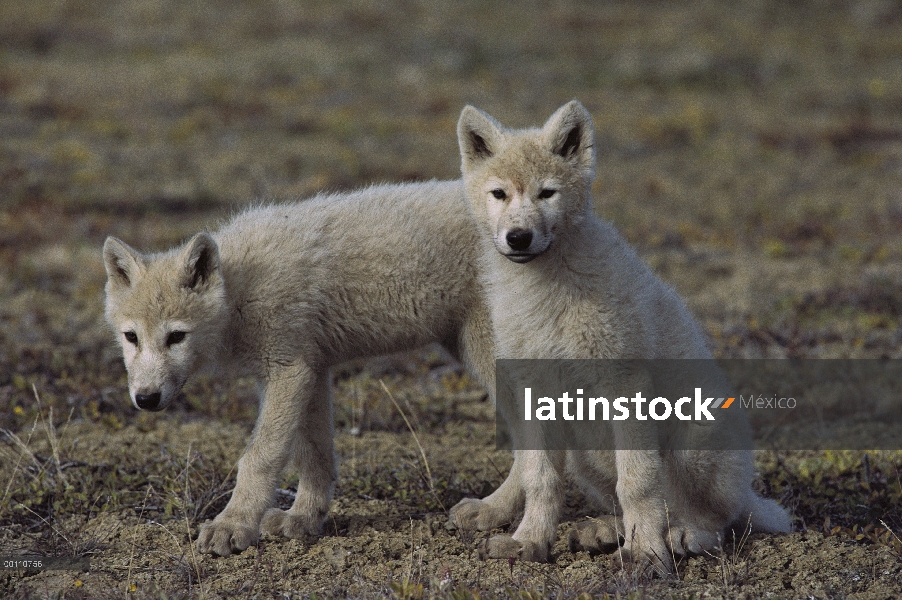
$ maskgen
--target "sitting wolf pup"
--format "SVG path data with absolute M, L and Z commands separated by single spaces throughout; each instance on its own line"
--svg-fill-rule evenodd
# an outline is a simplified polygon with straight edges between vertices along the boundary
M 611 226 L 594 215 L 591 191 L 596 161 L 592 117 L 576 100 L 561 107 L 541 129 L 508 130 L 488 115 L 468 105 L 457 123 L 465 189 L 481 235 L 483 284 L 491 314 L 498 358 L 641 359 L 711 358 L 700 329 L 673 290 L 655 277 Z M 664 570 L 671 568 L 671 549 L 675 554 L 698 553 L 717 546 L 723 530 L 734 523 L 745 527 L 748 518 L 756 531 L 789 532 L 790 518 L 776 502 L 758 497 L 752 489 L 753 459 L 751 451 L 618 450 L 610 451 L 517 451 L 511 473 L 499 489 L 484 500 L 465 499 L 451 510 L 452 519 L 460 527 L 488 530 L 511 521 L 522 508 L 524 515 L 513 536 L 499 535 L 488 539 L 483 550 L 493 557 L 545 561 L 554 538 L 563 503 L 563 478 L 566 470 L 596 499 L 616 497 L 623 513 L 624 551 Z M 578 526 L 575 537 L 589 547 L 609 537 L 605 520 L 593 520 Z M 723 435 L 716 425 L 694 426 L 705 435 Z
M 352 358 L 411 349 L 437 340 L 462 359 L 487 388 L 493 389 L 494 359 L 487 310 L 476 278 L 478 239 L 460 181 L 379 186 L 349 194 L 320 197 L 298 203 L 249 209 L 214 234 L 199 233 L 182 247 L 159 254 L 141 254 L 114 237 L 107 238 L 103 251 L 107 274 L 105 315 L 122 345 L 132 401 L 140 409 L 161 410 L 171 403 L 191 374 L 209 367 L 228 375 L 255 376 L 261 383 L 263 402 L 253 436 L 239 462 L 235 489 L 224 511 L 201 528 L 197 544 L 200 552 L 224 555 L 242 551 L 258 539 L 260 529 L 293 537 L 317 533 L 328 512 L 336 479 L 329 366 Z M 288 463 L 300 474 L 296 499 L 288 512 L 271 508 L 279 476 Z

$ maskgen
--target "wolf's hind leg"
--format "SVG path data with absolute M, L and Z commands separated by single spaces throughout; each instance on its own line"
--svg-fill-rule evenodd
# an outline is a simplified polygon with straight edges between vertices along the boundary
M 450 510 L 450 519 L 459 528 L 463 530 L 472 530 L 487 531 L 503 525 L 509 524 L 523 507 L 524 499 L 520 468 L 522 462 L 518 460 L 518 452 L 514 452 L 514 462 L 507 477 L 498 489 L 484 499 L 464 498 Z
M 519 452 L 515 451 L 513 465 L 508 475 L 499 488 L 484 499 L 466 498 L 450 509 L 450 519 L 459 529 L 485 531 L 511 523 L 524 506 L 524 495 L 520 470 L 522 463 Z M 486 307 L 479 303 L 473 309 L 467 322 L 460 333 L 460 340 L 451 340 L 446 346 L 459 351 L 459 357 L 487 390 L 494 403 L 495 367 L 491 320 Z
M 575 552 L 582 550 L 590 552 L 607 553 L 613 552 L 619 547 L 623 540 L 624 527 L 622 518 L 612 515 L 602 515 L 576 524 L 570 533 L 568 541 L 570 550 Z
M 319 373 L 292 448 L 292 466 L 297 469 L 299 477 L 297 493 L 292 507 L 287 511 L 272 507 L 265 512 L 261 527 L 263 533 L 280 534 L 290 538 L 301 538 L 305 536 L 318 534 L 327 515 L 333 495 L 337 476 L 334 453 L 333 416 L 329 374 Z

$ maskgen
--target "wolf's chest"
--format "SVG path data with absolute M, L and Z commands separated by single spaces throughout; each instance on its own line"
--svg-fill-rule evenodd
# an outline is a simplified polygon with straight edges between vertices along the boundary
M 614 327 L 613 316 L 601 302 L 579 291 L 552 285 L 508 285 L 493 294 L 491 306 L 494 332 L 498 356 L 505 358 L 552 359 L 614 358 L 620 356 L 623 345 Z

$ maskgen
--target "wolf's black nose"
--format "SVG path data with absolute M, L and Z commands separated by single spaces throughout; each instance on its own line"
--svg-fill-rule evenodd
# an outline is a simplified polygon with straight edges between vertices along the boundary
M 137 405 L 140 409 L 147 410 L 156 410 L 160 403 L 161 397 L 161 393 L 158 392 L 150 394 L 136 394 L 135 399 Z
M 520 229 L 513 229 L 507 233 L 506 238 L 507 243 L 510 248 L 515 251 L 520 252 L 527 250 L 530 247 L 533 235 L 530 230 Z

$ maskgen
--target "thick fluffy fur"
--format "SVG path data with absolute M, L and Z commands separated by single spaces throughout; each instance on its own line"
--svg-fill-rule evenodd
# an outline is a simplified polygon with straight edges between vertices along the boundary
M 591 188 L 596 162 L 592 117 L 575 100 L 559 109 L 541 129 L 510 131 L 482 111 L 466 106 L 457 124 L 465 189 L 482 238 L 482 277 L 492 317 L 498 358 L 710 358 L 701 331 L 675 292 L 653 275 L 609 223 L 597 219 L 592 210 Z M 762 499 L 752 491 L 753 464 L 751 451 L 644 451 L 588 452 L 518 451 L 509 477 L 496 492 L 483 500 L 467 499 L 452 509 L 452 517 L 459 526 L 487 530 L 510 521 L 522 507 L 524 516 L 513 536 L 495 536 L 486 542 L 489 556 L 544 560 L 554 538 L 562 506 L 564 471 L 568 471 L 589 493 L 600 500 L 616 498 L 622 512 L 626 552 L 645 557 L 664 570 L 671 566 L 671 553 L 698 553 L 716 546 L 724 529 L 734 523 L 744 526 L 750 515 L 753 529 L 782 533 L 790 529 L 789 517 L 774 501 Z M 588 547 L 617 547 L 604 518 L 580 525 L 572 539 Z M 749 434 L 743 415 L 725 423 L 693 427 L 701 437 Z M 617 435 L 642 435 L 632 423 L 612 432 Z
M 255 376 L 261 383 L 263 401 L 254 434 L 238 465 L 236 488 L 225 510 L 200 530 L 198 550 L 226 556 L 256 542 L 261 528 L 293 537 L 317 533 L 327 513 L 336 479 L 328 367 L 354 357 L 391 352 L 439 341 L 460 357 L 489 389 L 494 379 L 494 359 L 488 316 L 476 277 L 478 237 L 467 207 L 461 182 L 432 182 L 375 187 L 353 193 L 247 210 L 215 234 L 200 233 L 180 249 L 145 256 L 110 236 L 103 251 L 108 277 L 106 288 L 106 317 L 122 345 L 133 403 L 140 408 L 159 410 L 171 403 L 189 376 L 207 366 L 229 375 Z M 300 475 L 296 500 L 288 512 L 270 508 L 280 473 L 290 464 Z

